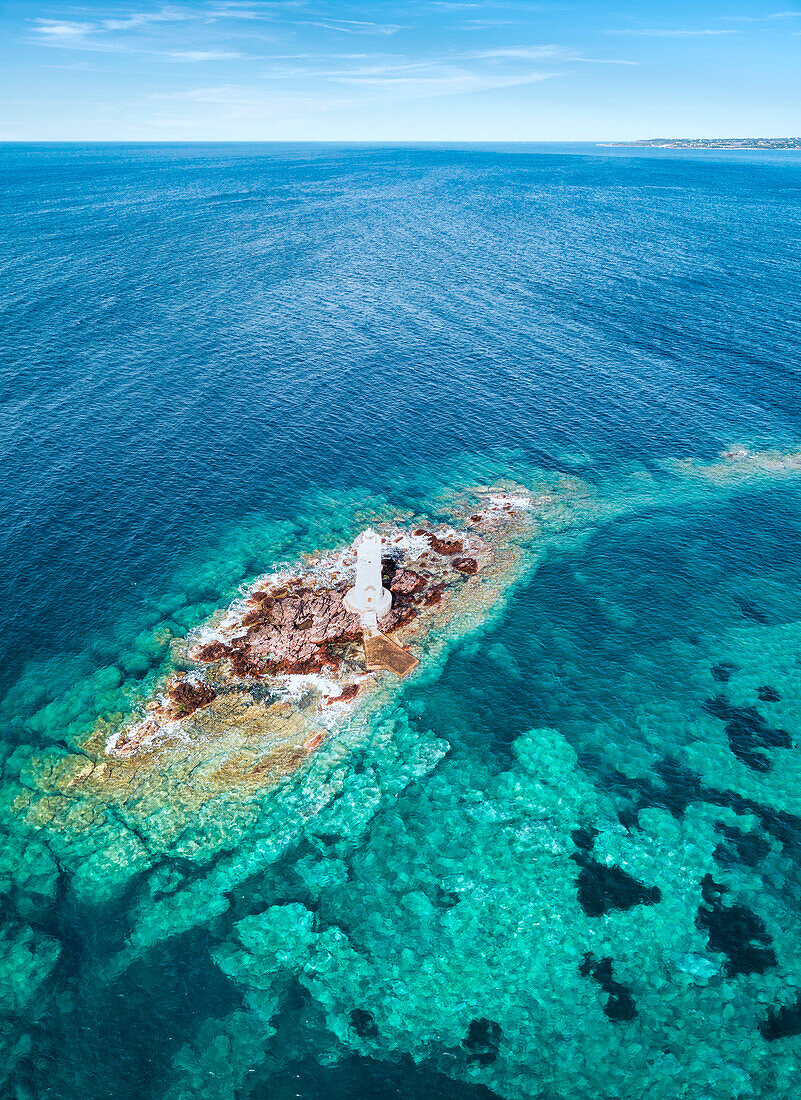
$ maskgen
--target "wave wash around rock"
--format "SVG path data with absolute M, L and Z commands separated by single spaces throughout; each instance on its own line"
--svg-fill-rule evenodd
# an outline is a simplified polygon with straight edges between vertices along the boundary
M 380 525 L 387 546 L 386 577 L 396 596 L 391 620 L 382 625 L 421 658 L 413 684 L 435 683 L 455 643 L 489 628 L 514 590 L 548 554 L 578 548 L 593 529 L 641 510 L 699 504 L 801 474 L 801 456 L 737 449 L 711 464 L 679 463 L 655 473 L 638 470 L 604 486 L 532 470 L 508 459 L 449 472 L 434 490 L 407 486 L 402 511 L 383 501 L 313 502 L 318 523 L 271 529 L 272 570 L 265 574 L 249 529 L 237 572 L 213 584 L 195 572 L 113 663 L 87 672 L 85 662 L 32 669 L 5 702 L 5 719 L 16 740 L 5 751 L 2 814 L 6 903 L 0 964 L 5 972 L 2 1041 L 7 1078 L 22 1096 L 54 1020 L 69 1028 L 90 1004 L 102 1004 L 133 967 L 158 969 L 159 953 L 203 930 L 211 944 L 203 954 L 232 991 L 233 1008 L 209 1017 L 174 1055 L 170 1080 L 152 1094 L 171 1098 L 247 1096 L 249 1074 L 279 1072 L 283 1063 L 268 1045 L 298 987 L 309 1004 L 322 1061 L 334 1065 L 348 1058 L 411 1059 L 445 1075 L 514 1096 L 531 1096 L 531 1082 L 574 1096 L 635 1096 L 630 1081 L 649 1082 L 650 1095 L 675 1096 L 673 1055 L 653 1060 L 665 1021 L 642 1022 L 625 979 L 627 953 L 664 950 L 665 912 L 687 975 L 683 1009 L 691 1018 L 700 980 L 720 966 L 707 952 L 727 903 L 714 881 L 705 888 L 706 925 L 696 923 L 697 885 L 710 871 L 714 824 L 698 812 L 682 821 L 644 806 L 644 841 L 633 848 L 605 819 L 603 801 L 558 730 L 531 731 L 517 738 L 511 770 L 455 771 L 446 740 L 420 730 L 404 707 L 405 685 L 365 668 L 355 621 L 340 606 L 351 575 L 353 536 L 368 523 Z M 699 1039 L 699 1058 L 691 1083 L 718 1072 L 709 1097 L 764 1095 L 747 1083 L 768 1064 L 763 1040 L 722 1052 Z M 611 1026 L 634 1028 L 601 1085 L 592 1063 L 608 1059 Z M 77 920 L 90 931 L 79 971 L 63 946 Z M 424 790 L 427 808 L 398 817 L 392 807 Z M 795 810 L 796 791 L 773 791 L 780 813 Z M 380 868 L 360 845 L 368 833 L 385 855 Z M 587 919 L 604 918 L 587 951 Z M 431 835 L 431 820 L 449 821 L 448 835 Z M 781 1062 L 772 1077 L 780 1096 L 786 1070 Z M 801 975 L 785 968 L 781 978 L 801 989 Z M 345 910 L 361 923 L 358 929 L 338 925 Z M 672 858 L 692 834 L 692 856 Z M 392 893 L 384 885 L 398 864 Z M 419 882 L 403 881 L 413 866 Z

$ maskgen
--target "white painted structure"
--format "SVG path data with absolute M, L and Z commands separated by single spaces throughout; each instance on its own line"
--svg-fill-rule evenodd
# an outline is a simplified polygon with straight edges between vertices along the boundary
M 390 610 L 392 602 L 392 594 L 382 586 L 381 563 L 381 553 L 382 543 L 381 536 L 371 529 L 367 529 L 360 537 L 357 546 L 356 583 L 345 595 L 344 601 L 347 608 L 362 618 L 363 625 L 372 626 Z

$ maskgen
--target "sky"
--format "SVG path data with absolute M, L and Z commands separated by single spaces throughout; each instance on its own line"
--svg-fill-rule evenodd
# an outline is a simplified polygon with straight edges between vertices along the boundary
M 654 2 L 571 0 L 556 3 L 509 0 L 185 0 L 171 2 L 0 0 L 0 140 L 85 141 L 97 140 L 574 141 L 625 140 L 664 136 L 796 136 L 801 134 L 801 0 L 796 11 L 789 0 L 665 0 Z

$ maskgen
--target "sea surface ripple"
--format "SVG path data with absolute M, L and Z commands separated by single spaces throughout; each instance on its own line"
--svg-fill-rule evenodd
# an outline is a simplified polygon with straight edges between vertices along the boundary
M 0 516 L 0 686 L 7 695 L 1 757 L 10 761 L 5 822 L 36 766 L 19 758 L 79 719 L 70 697 L 101 713 L 106 702 L 80 694 L 100 669 L 134 669 L 135 636 L 159 622 L 177 635 L 191 624 L 188 576 L 198 578 L 191 615 L 210 614 L 277 554 L 324 544 L 363 495 L 410 508 L 446 487 L 448 469 L 586 477 L 609 503 L 624 500 L 644 479 L 663 486 L 676 459 L 701 467 L 732 446 L 792 452 L 800 443 L 801 153 L 678 154 L 581 146 L 43 145 L 0 144 Z M 477 637 L 454 644 L 440 669 L 399 696 L 391 722 L 449 753 L 347 831 L 306 837 L 175 940 L 165 932 L 128 972 L 104 983 L 102 965 L 160 890 L 136 876 L 113 902 L 77 900 L 63 866 L 29 896 L 17 880 L 20 856 L 10 847 L 6 973 L 20 973 L 18 949 L 37 959 L 38 1004 L 10 993 L 0 1040 L 13 1098 L 116 1098 L 422 1096 L 793 1098 L 801 1019 L 797 910 L 801 900 L 801 672 L 801 497 L 794 483 L 767 479 L 732 493 L 662 492 L 658 505 L 609 507 L 580 537 L 560 543 Z M 156 869 L 171 880 L 202 881 L 203 871 L 171 856 Z M 281 957 L 281 975 L 266 992 L 255 975 Z M 389 774 L 379 746 L 357 768 Z

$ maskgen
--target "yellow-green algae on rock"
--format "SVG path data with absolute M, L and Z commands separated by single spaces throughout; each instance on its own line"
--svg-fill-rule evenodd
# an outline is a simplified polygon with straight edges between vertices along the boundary
M 748 806 L 689 806 L 681 818 L 654 806 L 641 809 L 636 839 L 620 824 L 558 730 L 529 730 L 515 742 L 513 765 L 499 772 L 474 760 L 450 762 L 448 741 L 422 731 L 406 710 L 407 690 L 385 681 L 335 726 L 318 752 L 276 785 L 276 769 L 246 780 L 237 766 L 224 770 L 250 734 L 226 732 L 224 716 L 215 737 L 171 745 L 154 741 L 141 756 L 117 761 L 105 750 L 109 739 L 163 682 L 181 652 L 170 640 L 188 633 L 256 572 L 341 544 L 366 523 L 395 522 L 400 509 L 388 502 L 336 504 L 328 531 L 291 526 L 270 532 L 272 561 L 250 554 L 250 568 L 232 568 L 227 592 L 199 577 L 165 602 L 159 617 L 113 665 L 83 675 L 77 660 L 74 683 L 57 691 L 28 719 L 24 695 L 42 668 L 5 703 L 20 744 L 6 753 L 2 816 L 9 856 L 4 881 L 12 915 L 1 955 L 11 976 L 3 1039 L 10 1070 L 27 1057 L 32 1009 L 65 1011 L 170 940 L 200 926 L 210 931 L 214 964 L 241 993 L 241 1006 L 200 1026 L 196 1038 L 177 1054 L 165 1097 L 237 1095 L 252 1068 L 271 1069 L 266 1045 L 289 987 L 299 984 L 315 1006 L 325 1062 L 359 1054 L 427 1062 L 448 1076 L 523 1097 L 532 1075 L 558 1095 L 626 1097 L 631 1066 L 653 1096 L 759 1096 L 755 1081 L 772 1081 L 777 1096 L 788 1096 L 790 1065 L 759 1038 L 758 1023 L 786 988 L 801 988 L 795 939 L 779 901 L 768 901 L 763 914 L 782 966 L 757 980 L 726 975 L 697 922 L 700 883 L 709 872 L 720 819 L 744 820 Z M 797 475 L 798 457 L 735 451 L 718 463 L 636 472 L 601 486 L 515 467 L 500 491 L 525 492 L 539 502 L 529 523 L 514 526 L 506 556 L 419 641 L 422 662 L 413 684 L 436 683 L 454 644 L 487 630 L 521 581 L 548 555 L 577 551 L 592 529 L 642 510 L 704 502 Z M 719 720 L 702 713 L 698 765 L 706 781 L 793 813 L 798 809 L 795 750 L 787 756 L 791 772 L 757 778 L 725 755 Z M 58 975 L 59 940 L 52 919 L 57 897 L 117 921 L 79 976 Z M 576 884 L 595 867 L 619 868 L 658 894 L 592 921 L 582 907 Z M 605 1011 L 610 994 L 580 973 L 586 956 L 615 959 L 612 980 L 635 991 L 639 1012 L 623 1035 Z M 435 522 L 448 522 L 476 507 L 475 480 L 498 484 L 498 469 L 470 470 L 447 496 L 428 503 Z M 670 984 L 670 1011 L 692 1035 L 694 1063 L 686 1067 L 675 1044 L 665 1047 L 664 983 Z M 705 1036 L 709 1014 L 753 1016 L 754 1038 L 746 1055 L 738 1030 Z M 754 666 L 732 681 L 733 693 L 761 677 L 758 631 L 754 631 Z M 633 718 L 659 742 L 659 699 Z M 792 725 L 797 671 L 786 661 L 782 684 Z M 288 856 L 297 896 L 287 896 L 274 869 Z M 599 1086 L 595 1065 L 605 1056 L 605 1081 Z M 664 977 L 665 944 L 675 969 Z M 577 847 L 574 836 L 581 829 L 594 834 Z M 742 665 L 743 639 L 731 638 Z M 707 739 L 719 756 L 700 753 Z M 775 636 L 777 652 L 792 639 Z

